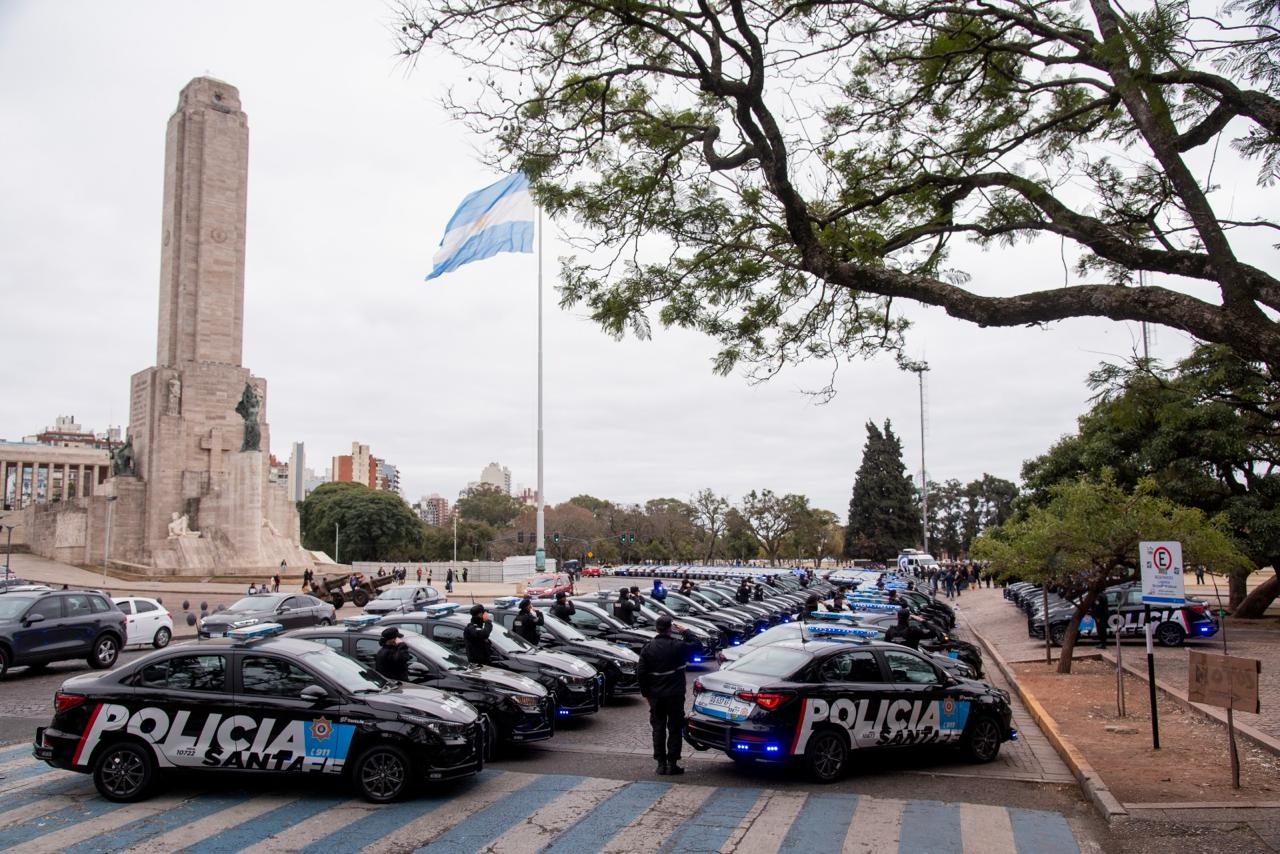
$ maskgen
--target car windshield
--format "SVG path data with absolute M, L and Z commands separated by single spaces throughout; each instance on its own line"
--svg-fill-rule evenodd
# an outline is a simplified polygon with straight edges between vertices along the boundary
M 11 620 L 18 617 L 35 601 L 35 597 L 7 594 L 0 597 L 0 619 Z
M 426 658 L 438 667 L 448 670 L 463 670 L 472 666 L 466 658 L 456 654 L 436 642 L 416 634 L 405 634 L 403 640 L 410 650 Z
M 554 616 L 547 615 L 543 618 L 545 626 L 560 639 L 576 641 L 587 641 L 587 637 L 570 624 Z
M 799 635 L 800 623 L 785 623 L 768 629 L 744 642 L 741 646 L 755 648 L 765 646 Z
M 512 634 L 504 627 L 494 623 L 492 632 L 489 638 L 493 645 L 503 652 L 510 653 L 527 652 L 536 648 L 523 639 Z
M 703 590 L 699 591 L 704 597 L 714 603 L 723 605 L 735 601 L 717 591 L 704 588 Z
M 327 647 L 317 645 L 317 650 L 302 654 L 300 660 L 303 664 L 319 673 L 349 693 L 373 693 L 385 689 L 390 683 L 384 678 L 354 659 L 346 657 Z
M 535 579 L 529 582 L 529 586 L 553 586 L 559 584 L 559 579 L 555 576 L 547 576 Z
M 407 600 L 412 598 L 416 588 L 399 587 L 401 588 L 391 588 L 382 592 L 378 598 L 386 600 Z
M 784 678 L 794 673 L 807 663 L 809 656 L 803 652 L 771 646 L 766 646 L 752 652 L 732 663 L 731 670 L 777 678 Z
M 285 597 L 284 595 L 256 595 L 243 598 L 227 608 L 226 612 L 241 612 L 271 610 L 279 606 Z

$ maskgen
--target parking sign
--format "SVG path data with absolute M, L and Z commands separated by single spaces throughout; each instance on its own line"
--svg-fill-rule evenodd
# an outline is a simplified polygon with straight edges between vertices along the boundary
M 1143 599 L 1143 603 L 1185 605 L 1185 595 L 1181 543 L 1176 541 L 1142 541 L 1140 545 L 1140 559 Z

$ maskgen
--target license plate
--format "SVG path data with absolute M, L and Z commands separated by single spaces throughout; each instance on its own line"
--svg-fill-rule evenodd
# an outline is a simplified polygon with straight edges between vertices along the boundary
M 750 704 L 729 695 L 713 692 L 702 692 L 695 697 L 694 704 L 695 708 L 717 717 L 735 720 L 745 720 L 750 714 L 752 708 Z

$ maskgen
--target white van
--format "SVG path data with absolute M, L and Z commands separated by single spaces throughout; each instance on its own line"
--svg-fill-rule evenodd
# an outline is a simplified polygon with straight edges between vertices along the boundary
M 929 569 L 938 567 L 938 562 L 931 554 L 912 549 L 904 549 L 898 554 L 898 567 L 900 571 L 914 574 L 928 571 Z

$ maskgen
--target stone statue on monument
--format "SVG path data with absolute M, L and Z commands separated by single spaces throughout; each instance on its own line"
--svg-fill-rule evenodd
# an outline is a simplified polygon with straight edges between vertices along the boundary
M 132 436 L 127 436 L 124 444 L 111 451 L 111 476 L 135 476 L 134 459 L 132 444 Z
M 200 538 L 200 532 L 190 530 L 189 525 L 189 519 L 187 515 L 174 512 L 171 515 L 171 520 L 168 526 L 168 539 L 191 538 Z
M 261 432 L 259 420 L 260 401 L 251 383 L 246 383 L 241 399 L 235 410 L 244 419 L 244 436 L 241 451 L 260 451 Z
M 182 385 L 180 380 L 177 376 L 173 376 L 168 381 L 167 386 L 168 394 L 167 409 L 166 411 L 168 415 L 180 415 Z

